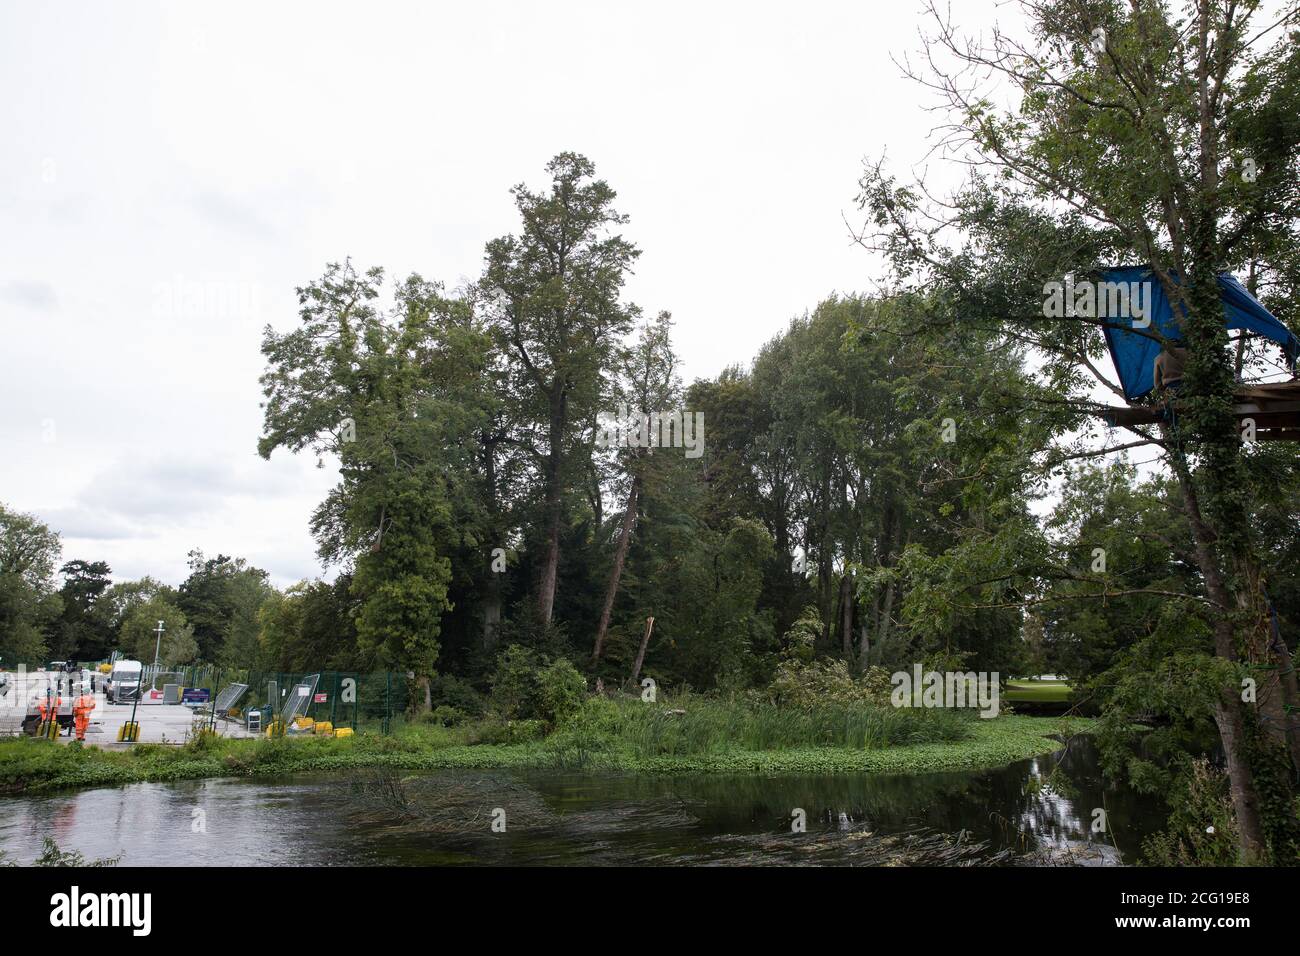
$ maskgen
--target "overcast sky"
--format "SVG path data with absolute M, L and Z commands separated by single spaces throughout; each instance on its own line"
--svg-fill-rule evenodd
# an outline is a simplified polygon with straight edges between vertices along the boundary
M 929 101 L 889 59 L 918 49 L 919 3 L 550 3 L 0 4 L 0 477 L 0 503 L 39 515 L 63 535 L 64 559 L 107 560 L 119 580 L 148 574 L 179 584 L 190 548 L 246 557 L 281 585 L 320 573 L 306 522 L 336 476 L 307 457 L 257 458 L 261 329 L 296 324 L 295 289 L 341 258 L 461 284 L 479 275 L 485 241 L 516 229 L 509 187 L 520 181 L 542 187 L 546 160 L 563 149 L 589 155 L 631 219 L 627 234 L 644 250 L 628 293 L 648 313 L 672 310 L 687 381 L 751 357 L 791 319 L 834 291 L 870 290 L 876 263 L 850 244 L 847 229 L 863 159 L 886 153 L 902 173 L 922 158 L 934 117 L 922 109 Z M 957 4 L 957 20 L 972 31 L 992 22 L 991 1 Z

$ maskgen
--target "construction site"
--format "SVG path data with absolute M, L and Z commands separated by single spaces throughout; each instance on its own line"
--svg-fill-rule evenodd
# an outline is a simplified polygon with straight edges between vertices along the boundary
M 203 733 L 236 738 L 311 736 L 351 736 L 362 728 L 386 734 L 406 706 L 406 679 L 403 674 L 325 672 L 297 674 L 202 667 L 173 669 L 126 660 L 84 665 L 56 661 L 42 669 L 0 673 L 0 736 L 30 735 L 65 744 L 75 742 L 112 749 L 143 743 L 181 745 Z

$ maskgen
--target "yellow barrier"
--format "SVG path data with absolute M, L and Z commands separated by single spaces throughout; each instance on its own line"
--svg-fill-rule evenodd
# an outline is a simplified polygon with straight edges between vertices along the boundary
M 313 731 L 316 735 L 332 735 L 334 730 L 332 723 L 325 721 L 318 721 L 314 723 Z
M 140 727 L 138 722 L 126 721 L 119 729 L 117 736 L 118 742 L 134 742 L 138 740 L 140 731 Z
M 276 738 L 285 736 L 285 725 L 283 721 L 275 720 L 268 725 L 265 732 L 265 736 L 269 738 Z
M 354 735 L 353 729 L 349 727 L 342 727 L 334 730 L 333 734 L 336 738 L 349 737 Z

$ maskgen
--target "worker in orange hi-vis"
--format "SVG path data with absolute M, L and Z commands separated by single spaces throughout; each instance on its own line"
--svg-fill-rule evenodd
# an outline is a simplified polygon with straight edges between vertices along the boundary
M 50 720 L 57 721 L 59 709 L 61 708 L 62 703 L 60 695 L 52 695 L 48 690 L 45 695 L 39 698 L 37 706 L 42 724 Z
M 94 710 L 96 705 L 93 696 L 87 693 L 83 683 L 80 694 L 75 700 L 73 706 L 73 714 L 75 727 L 76 739 L 83 742 L 90 719 L 90 713 Z

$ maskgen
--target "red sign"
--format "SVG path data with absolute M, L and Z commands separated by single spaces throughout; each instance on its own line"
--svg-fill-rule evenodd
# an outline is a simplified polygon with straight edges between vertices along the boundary
M 327 693 L 318 693 L 314 695 L 314 703 L 323 703 L 327 702 Z

